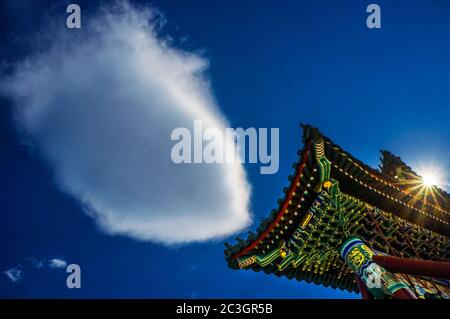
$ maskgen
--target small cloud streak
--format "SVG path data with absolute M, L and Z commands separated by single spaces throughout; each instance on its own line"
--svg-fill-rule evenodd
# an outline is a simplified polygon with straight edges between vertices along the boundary
M 53 258 L 48 261 L 48 264 L 49 268 L 66 268 L 67 266 L 67 262 L 65 260 L 57 258 Z
M 25 260 L 31 267 L 37 270 L 41 270 L 45 268 L 53 269 L 57 269 L 66 268 L 68 263 L 64 259 L 60 258 L 51 258 L 49 259 L 44 257 L 38 258 L 32 256 L 30 257 L 26 257 Z M 23 274 L 24 274 L 24 270 L 21 264 L 17 266 L 9 269 L 3 272 L 6 277 L 12 282 L 16 283 L 22 280 Z
M 37 269 L 43 268 L 44 266 L 45 259 L 44 258 L 28 257 L 29 258 L 25 258 Z
M 15 283 L 20 281 L 22 278 L 22 270 L 20 265 L 18 266 L 4 271 L 4 273 L 8 278 L 11 282 Z

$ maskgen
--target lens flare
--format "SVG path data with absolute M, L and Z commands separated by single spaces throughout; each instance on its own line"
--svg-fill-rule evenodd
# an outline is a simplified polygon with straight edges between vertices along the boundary
M 439 178 L 435 174 L 429 173 L 431 174 L 425 174 L 422 176 L 422 180 L 424 184 L 424 185 L 429 186 L 435 186 L 439 185 Z
M 426 167 L 418 170 L 418 174 L 422 177 L 421 181 L 424 186 L 429 187 L 436 186 L 440 187 L 445 186 L 444 178 L 443 177 L 443 173 L 439 168 L 435 167 Z
M 413 196 L 407 204 L 415 206 L 418 201 L 422 201 L 422 208 L 430 205 L 439 210 L 441 210 L 440 203 L 447 200 L 440 190 L 440 189 L 445 191 L 448 184 L 446 181 L 446 176 L 444 170 L 437 165 L 423 165 L 416 168 L 416 174 L 411 175 L 410 178 L 399 182 L 405 186 L 406 186 L 406 191 Z

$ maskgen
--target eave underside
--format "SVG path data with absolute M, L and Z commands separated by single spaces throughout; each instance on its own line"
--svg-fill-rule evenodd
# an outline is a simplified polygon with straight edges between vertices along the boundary
M 331 163 L 331 178 L 337 181 L 344 196 L 354 198 L 362 204 L 361 210 L 356 213 L 354 219 L 350 225 L 351 234 L 364 239 L 374 249 L 383 253 L 405 257 L 431 260 L 450 261 L 450 254 L 448 234 L 450 233 L 447 197 L 435 206 L 425 204 L 416 198 L 416 203 L 411 203 L 405 189 L 395 183 L 388 177 L 362 163 L 320 134 L 317 129 L 305 125 L 304 130 L 304 149 L 298 152 L 299 160 L 294 164 L 295 174 L 289 177 L 290 185 L 284 189 L 285 197 L 278 200 L 279 207 L 273 210 L 269 217 L 262 222 L 255 234 L 250 232 L 248 238 L 244 240 L 239 238 L 237 244 L 226 249 L 225 253 L 228 264 L 231 268 L 239 269 L 239 261 L 258 254 L 266 254 L 279 245 L 280 240 L 288 241 L 310 212 L 312 204 L 316 201 L 321 190 L 318 165 L 314 148 L 310 145 L 319 137 L 323 137 L 325 154 Z M 336 255 L 328 264 L 326 271 L 309 267 L 288 267 L 280 271 L 279 260 L 263 267 L 256 263 L 245 268 L 285 277 L 351 291 L 359 291 L 353 272 Z M 320 227 L 310 231 L 313 239 L 308 245 L 317 245 L 326 244 L 326 235 L 330 238 L 335 238 Z M 332 241 L 333 246 L 339 244 Z

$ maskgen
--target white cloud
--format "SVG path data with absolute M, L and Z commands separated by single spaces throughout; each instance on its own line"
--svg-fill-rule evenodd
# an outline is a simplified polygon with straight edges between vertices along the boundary
M 126 4 L 110 9 L 105 9 L 95 17 L 84 18 L 82 30 L 46 31 L 55 40 L 51 48 L 29 58 L 18 66 L 14 74 L 3 81 L 4 94 L 17 104 L 18 116 L 23 129 L 53 168 L 59 186 L 79 200 L 106 233 L 126 235 L 135 239 L 171 243 L 200 241 L 227 236 L 246 227 L 251 220 L 248 209 L 249 187 L 241 164 L 196 164 L 176 165 L 170 161 L 171 131 L 177 127 L 192 128 L 194 119 L 202 119 L 205 127 L 226 128 L 227 122 L 216 106 L 209 84 L 204 75 L 208 62 L 201 56 L 174 48 L 158 34 L 153 11 L 138 9 Z
M 21 266 L 17 266 L 17 267 L 12 268 L 5 271 L 4 272 L 5 275 L 13 282 L 17 282 L 21 280 L 22 278 L 22 273 Z
M 42 258 L 38 258 L 31 256 L 26 258 L 35 268 L 39 269 L 43 267 L 44 265 L 44 259 Z
M 49 259 L 48 264 L 49 267 L 52 268 L 65 268 L 67 267 L 67 263 L 66 261 L 59 258 L 52 258 L 54 259 Z

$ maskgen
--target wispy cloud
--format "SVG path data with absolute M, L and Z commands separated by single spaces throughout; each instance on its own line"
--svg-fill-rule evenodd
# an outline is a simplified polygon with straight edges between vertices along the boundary
M 24 269 L 26 270 L 30 270 L 30 265 L 32 269 L 41 270 L 45 268 L 53 269 L 66 268 L 68 263 L 67 261 L 61 258 L 54 258 L 36 257 L 32 256 L 30 257 L 25 258 L 26 263 L 24 268 L 21 264 L 15 267 L 9 269 L 3 272 L 12 282 L 17 282 L 21 281 L 24 273 Z M 27 264 L 29 265 L 27 268 Z
M 48 266 L 51 268 L 66 268 L 67 266 L 67 262 L 65 260 L 58 258 L 53 258 L 48 261 Z
M 193 290 L 190 295 L 189 298 L 190 299 L 196 299 L 198 295 L 198 293 L 194 290 Z
M 4 271 L 4 274 L 13 282 L 19 282 L 22 278 L 22 268 L 19 264 L 19 266 Z
M 103 10 L 97 15 L 85 20 L 80 36 L 69 30 L 45 30 L 54 40 L 54 46 L 46 49 L 40 48 L 39 52 L 18 65 L 13 75 L 1 81 L 2 92 L 17 104 L 18 116 L 23 129 L 54 169 L 56 179 L 62 190 L 71 194 L 82 203 L 86 211 L 107 233 L 124 235 L 141 240 L 149 240 L 171 244 L 220 238 L 241 230 L 251 222 L 248 207 L 250 189 L 242 164 L 215 164 L 176 165 L 170 159 L 171 142 L 170 137 L 173 129 L 179 127 L 192 128 L 194 119 L 202 120 L 205 128 L 210 127 L 225 129 L 227 122 L 217 106 L 205 74 L 209 62 L 199 55 L 174 48 L 159 32 L 158 16 L 153 10 L 134 7 L 126 2 Z
M 44 267 L 45 258 L 28 257 L 26 258 L 35 268 L 39 269 Z

